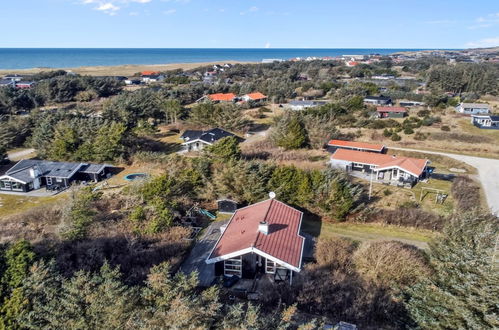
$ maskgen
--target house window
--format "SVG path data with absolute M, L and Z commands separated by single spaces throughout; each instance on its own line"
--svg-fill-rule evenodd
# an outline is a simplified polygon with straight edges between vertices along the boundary
M 268 259 L 266 259 L 266 263 L 265 272 L 267 273 L 274 274 L 276 270 L 276 266 L 275 262 Z
M 60 183 L 63 182 L 62 178 L 56 178 L 56 182 Z
M 362 167 L 363 165 L 359 163 L 353 163 L 352 166 L 355 167 Z
M 12 182 L 12 190 L 19 191 L 23 191 L 23 189 L 22 184 L 21 184 L 17 182 Z
M 51 177 L 47 177 L 46 179 L 47 185 L 52 185 L 52 178 Z
M 371 169 L 375 169 L 376 167 L 376 165 L 370 165 L 369 169 L 370 168 Z
M 233 258 L 224 261 L 224 275 L 229 276 L 236 275 L 240 277 L 242 277 L 242 260 L 241 256 Z
M 6 190 L 10 190 L 11 188 L 10 181 L 0 181 L 0 189 Z

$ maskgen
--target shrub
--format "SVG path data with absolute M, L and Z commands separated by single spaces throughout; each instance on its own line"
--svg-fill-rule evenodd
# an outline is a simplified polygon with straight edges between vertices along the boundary
M 480 206 L 480 189 L 478 185 L 473 180 L 468 177 L 462 176 L 454 178 L 451 189 L 451 192 L 454 198 L 457 202 L 457 207 L 459 210 L 466 211 L 476 208 Z
M 417 132 L 414 137 L 415 140 L 420 141 L 426 140 L 428 136 L 424 133 L 420 132 Z
M 357 271 L 363 278 L 377 285 L 388 286 L 398 288 L 412 284 L 425 277 L 430 273 L 427 263 L 422 253 L 416 247 L 396 241 L 391 241 L 387 242 L 364 242 L 354 254 L 353 260 Z
M 400 141 L 402 139 L 401 136 L 396 133 L 393 133 L 391 136 L 391 140 L 394 141 Z
M 412 128 L 408 127 L 404 129 L 404 134 L 409 135 L 414 133 L 414 130 Z
M 430 111 L 428 110 L 421 110 L 417 112 L 418 117 L 425 118 L 423 117 L 428 117 L 430 115 Z
M 391 195 L 392 193 L 392 191 L 388 189 L 385 189 L 383 192 L 384 195 L 387 196 Z
M 392 130 L 387 129 L 385 128 L 383 132 L 383 136 L 387 137 L 391 137 L 393 133 Z
M 441 125 L 441 130 L 444 131 L 450 131 L 451 130 L 449 126 L 445 125 L 443 125 L 442 127 Z

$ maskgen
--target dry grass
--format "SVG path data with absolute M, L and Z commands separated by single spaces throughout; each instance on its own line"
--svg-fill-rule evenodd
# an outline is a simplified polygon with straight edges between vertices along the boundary
M 26 211 L 32 208 L 44 205 L 48 205 L 53 204 L 67 197 L 64 192 L 54 196 L 46 197 L 33 197 L 16 195 L 0 194 L 0 220 L 7 216 Z
M 219 62 L 186 63 L 157 64 L 155 65 L 131 65 L 109 66 L 91 66 L 72 68 L 63 68 L 82 75 L 100 76 L 111 75 L 120 75 L 129 76 L 142 71 L 166 71 L 178 69 L 189 70 L 204 66 L 208 66 L 216 64 L 227 63 L 235 64 L 239 63 L 243 64 L 252 62 L 228 61 L 223 61 Z M 13 74 L 35 74 L 43 71 L 58 70 L 55 68 L 33 68 L 31 69 L 5 70 L 0 70 L 0 75 Z

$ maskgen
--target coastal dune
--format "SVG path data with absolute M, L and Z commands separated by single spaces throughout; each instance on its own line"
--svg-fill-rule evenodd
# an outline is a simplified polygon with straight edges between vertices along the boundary
M 45 71 L 49 71 L 61 69 L 83 75 L 98 76 L 110 76 L 117 75 L 130 76 L 138 72 L 145 71 L 164 71 L 180 69 L 187 70 L 195 69 L 195 68 L 203 66 L 210 66 L 216 64 L 228 63 L 233 64 L 257 63 L 256 62 L 252 62 L 232 61 L 227 61 L 208 62 L 188 63 L 176 63 L 147 65 L 129 65 L 107 66 L 85 66 L 73 68 L 36 68 L 26 69 L 0 70 L 0 76 L 8 74 L 33 74 Z

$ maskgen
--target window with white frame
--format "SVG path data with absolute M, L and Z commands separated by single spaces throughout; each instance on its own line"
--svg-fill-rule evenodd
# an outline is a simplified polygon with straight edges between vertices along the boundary
M 274 274 L 276 270 L 276 263 L 274 261 L 267 259 L 266 258 L 266 263 L 265 272 L 267 273 Z
M 47 185 L 52 185 L 52 178 L 51 177 L 47 177 L 46 179 Z
M 239 257 L 231 258 L 224 261 L 224 275 L 229 276 L 236 275 L 240 277 L 242 277 L 242 258 L 240 255 Z

